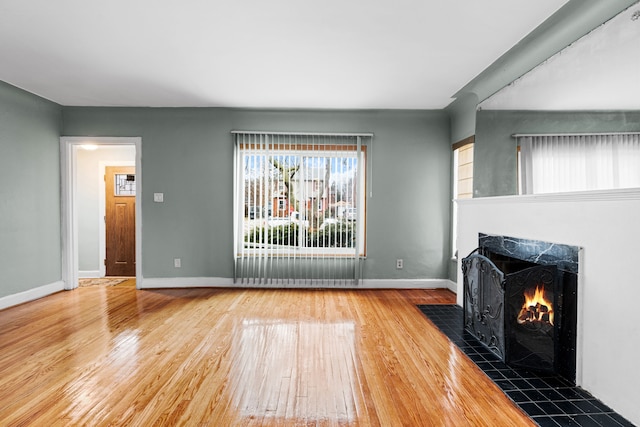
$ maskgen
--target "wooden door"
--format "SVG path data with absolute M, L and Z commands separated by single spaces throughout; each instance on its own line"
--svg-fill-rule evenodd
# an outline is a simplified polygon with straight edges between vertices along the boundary
M 105 261 L 106 271 L 106 276 L 135 276 L 135 168 L 131 166 L 119 166 L 117 167 L 106 167 L 105 172 L 106 212 L 105 220 L 106 236 L 106 257 Z

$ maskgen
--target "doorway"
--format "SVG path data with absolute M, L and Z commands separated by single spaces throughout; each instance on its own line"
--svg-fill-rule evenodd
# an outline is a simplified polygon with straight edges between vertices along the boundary
M 135 183 L 136 179 L 135 168 L 130 166 L 106 166 L 104 178 L 105 186 L 105 214 L 104 218 L 106 234 L 105 241 L 105 254 L 104 263 L 106 271 L 105 276 L 135 276 Z
M 141 139 L 137 137 L 127 138 L 108 138 L 61 137 L 62 202 L 62 252 L 63 266 L 62 277 L 66 290 L 78 287 L 78 277 L 135 276 L 137 288 L 141 283 L 141 216 L 140 212 L 141 170 Z M 107 193 L 117 193 L 118 204 L 115 208 L 117 239 L 123 240 L 125 227 L 131 234 L 126 247 L 111 249 L 107 257 Z M 129 167 L 125 170 L 114 170 L 122 181 L 118 188 L 114 176 L 109 189 L 105 180 L 105 173 L 110 166 Z M 92 171 L 86 172 L 87 148 L 93 148 L 97 152 L 93 157 Z M 115 259 L 116 269 L 106 267 L 106 262 L 113 255 Z M 125 160 L 113 154 L 128 152 L 131 160 Z M 87 214 L 87 203 L 100 206 Z M 90 180 L 99 190 L 85 188 Z M 87 200 L 87 193 L 91 194 L 91 199 Z

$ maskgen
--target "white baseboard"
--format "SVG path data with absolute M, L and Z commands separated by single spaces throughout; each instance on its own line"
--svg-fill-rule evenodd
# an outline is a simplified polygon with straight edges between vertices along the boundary
M 78 278 L 98 278 L 102 277 L 99 270 L 95 270 L 97 271 L 79 271 L 78 274 Z
M 454 283 L 448 279 L 364 279 L 358 288 L 377 289 L 441 289 L 443 288 L 453 290 L 455 289 L 455 283 Z
M 188 288 L 205 287 L 268 288 L 333 288 L 374 289 L 432 289 L 445 288 L 456 292 L 456 284 L 450 280 L 446 279 L 363 279 L 358 286 L 344 285 L 334 285 L 328 281 L 326 285 L 311 284 L 307 284 L 303 282 L 290 284 L 286 281 L 276 281 L 272 283 L 264 285 L 240 284 L 234 284 L 232 278 L 201 277 L 180 277 L 176 278 L 146 278 L 137 286 L 140 289 L 175 288 Z
M 136 286 L 140 289 L 174 288 L 186 288 L 209 287 L 234 287 L 232 278 L 197 277 L 177 277 L 175 278 L 145 278 Z
M 41 298 L 52 294 L 64 290 L 64 281 L 58 281 L 53 283 L 45 285 L 25 291 L 10 295 L 0 298 L 0 309 L 4 309 L 13 306 Z

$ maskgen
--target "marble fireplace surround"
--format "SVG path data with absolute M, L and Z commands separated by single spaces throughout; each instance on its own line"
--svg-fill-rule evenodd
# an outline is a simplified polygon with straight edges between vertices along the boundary
M 558 243 L 583 248 L 579 250 L 576 384 L 592 394 L 634 423 L 640 425 L 640 386 L 640 371 L 637 360 L 640 349 L 640 322 L 636 319 L 638 283 L 635 263 L 640 245 L 640 222 L 637 218 L 640 211 L 640 188 L 612 191 L 522 196 L 506 196 L 458 200 L 458 253 L 464 257 L 478 247 L 479 233 Z M 463 280 L 461 268 L 457 270 L 457 304 L 463 306 Z
M 494 266 L 505 275 L 502 301 L 497 301 L 504 311 L 498 316 L 504 324 L 497 327 L 495 332 L 502 336 L 496 337 L 496 344 L 500 349 L 496 350 L 498 355 L 503 355 L 506 365 L 519 366 L 515 356 L 518 352 L 522 356 L 530 347 L 517 345 L 510 351 L 507 342 L 512 342 L 519 329 L 508 318 L 509 308 L 513 303 L 513 295 L 523 284 L 519 281 L 526 277 L 530 280 L 538 280 L 542 278 L 539 273 L 526 273 L 518 279 L 513 279 L 514 274 L 534 266 L 547 266 L 557 268 L 553 288 L 548 290 L 548 294 L 553 296 L 556 318 L 554 335 L 550 344 L 554 350 L 545 356 L 553 358 L 552 366 L 546 367 L 571 382 L 575 382 L 577 293 L 577 284 L 580 247 L 543 241 L 480 233 L 478 237 L 478 255 L 484 256 L 495 262 L 494 257 L 528 262 L 528 265 L 517 264 L 506 269 L 499 262 Z M 475 321 L 477 314 L 471 301 L 465 301 L 465 323 L 470 322 L 471 334 L 478 327 L 480 332 L 494 329 L 491 316 L 487 319 L 487 325 Z M 478 287 L 476 291 L 490 301 L 494 293 L 492 280 L 487 284 L 485 275 L 485 283 L 489 288 L 486 292 Z M 530 361 L 519 367 L 531 367 Z M 464 297 L 470 298 L 468 288 Z M 509 363 L 509 357 L 515 358 Z M 485 273 L 476 272 L 479 276 Z
M 561 270 L 573 273 L 578 273 L 579 257 L 579 247 L 551 242 L 517 238 L 509 236 L 491 235 L 483 233 L 479 233 L 478 240 L 478 246 L 494 253 L 537 264 L 544 265 L 555 265 Z

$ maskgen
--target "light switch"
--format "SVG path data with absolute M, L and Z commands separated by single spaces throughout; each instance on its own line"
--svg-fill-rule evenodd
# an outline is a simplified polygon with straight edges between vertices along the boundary
M 154 202 L 162 203 L 163 202 L 163 198 L 164 194 L 162 193 L 154 193 Z

